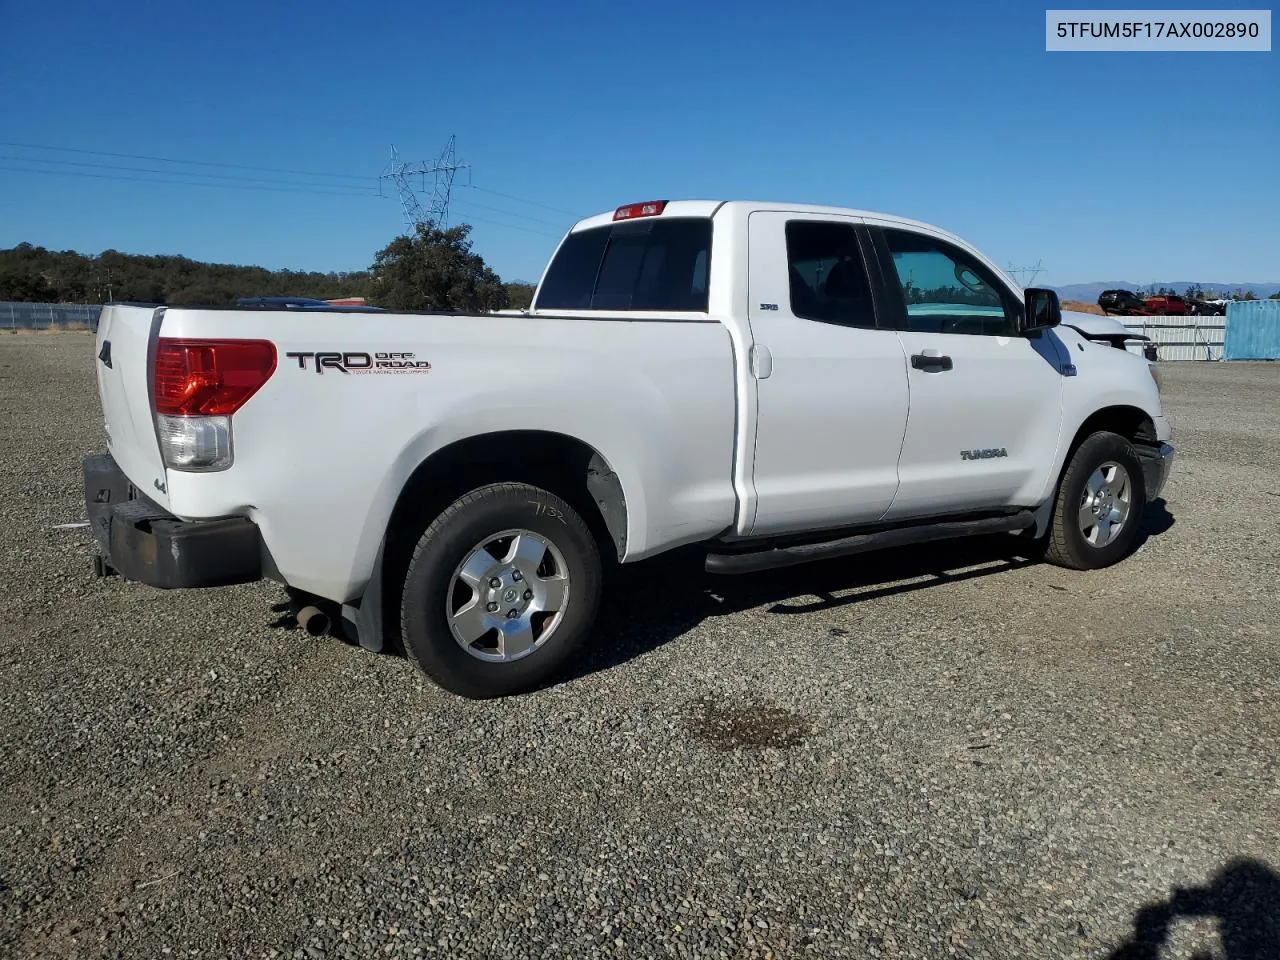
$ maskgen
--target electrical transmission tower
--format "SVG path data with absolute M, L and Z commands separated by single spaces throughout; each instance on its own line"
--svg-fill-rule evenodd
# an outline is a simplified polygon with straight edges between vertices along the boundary
M 1006 272 L 1013 276 L 1024 289 L 1033 286 L 1036 278 L 1043 271 L 1042 260 L 1038 260 L 1033 266 L 1023 267 L 1015 267 L 1011 263 L 1007 265 Z M 1023 279 L 1024 274 L 1028 279 Z
M 391 149 L 391 162 L 379 180 L 392 182 L 397 189 L 407 233 L 412 234 L 419 223 L 434 225 L 438 229 L 446 229 L 448 221 L 448 212 L 454 180 L 458 170 L 469 169 L 469 164 L 458 162 L 456 158 L 456 137 L 452 135 L 438 160 L 432 162 L 408 163 L 401 161 L 394 144 Z M 429 203 L 425 207 L 419 194 L 427 194 L 427 176 L 432 177 Z

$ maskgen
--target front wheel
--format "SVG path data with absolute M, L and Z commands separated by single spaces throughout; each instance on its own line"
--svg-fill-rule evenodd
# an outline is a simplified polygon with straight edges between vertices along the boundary
M 506 483 L 484 486 L 459 498 L 428 526 L 420 538 L 406 572 L 401 607 L 401 626 L 406 652 L 419 668 L 444 689 L 467 698 L 484 699 L 526 691 L 544 682 L 575 652 L 590 630 L 598 608 L 601 585 L 601 561 L 594 537 L 578 513 L 565 500 L 543 489 L 524 484 Z
M 1082 570 L 1102 568 L 1118 562 L 1132 551 L 1146 504 L 1144 476 L 1141 462 L 1131 443 L 1119 434 L 1099 431 L 1087 437 L 1076 451 L 1062 477 L 1057 494 L 1045 549 L 1046 559 L 1060 566 Z

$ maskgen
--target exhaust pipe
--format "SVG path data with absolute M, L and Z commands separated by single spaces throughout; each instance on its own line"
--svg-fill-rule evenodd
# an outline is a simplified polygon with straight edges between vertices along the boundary
M 330 618 L 325 612 L 314 606 L 307 606 L 298 611 L 296 618 L 298 626 L 311 636 L 319 636 L 327 633 L 330 627 Z

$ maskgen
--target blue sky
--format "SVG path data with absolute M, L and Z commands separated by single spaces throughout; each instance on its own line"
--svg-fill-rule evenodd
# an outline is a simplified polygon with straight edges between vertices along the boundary
M 180 253 L 200 259 L 302 269 L 361 269 L 402 228 L 397 201 L 373 197 L 230 189 L 18 172 L 14 166 L 129 177 L 89 163 L 252 177 L 372 192 L 394 141 L 404 158 L 433 158 L 454 133 L 476 189 L 456 189 L 452 220 L 473 220 L 475 248 L 507 279 L 535 279 L 571 219 L 639 199 L 693 197 L 782 199 L 879 209 L 933 222 L 970 240 L 1002 264 L 1044 261 L 1040 281 L 1058 284 L 1104 279 L 1280 280 L 1280 53 L 1045 53 L 1043 6 L 1021 4 L 898 3 L 581 3 L 235 2 L 73 2 L 0 4 L 0 141 L 361 176 L 365 181 L 198 167 L 0 145 L 0 247 L 27 241 L 58 249 Z

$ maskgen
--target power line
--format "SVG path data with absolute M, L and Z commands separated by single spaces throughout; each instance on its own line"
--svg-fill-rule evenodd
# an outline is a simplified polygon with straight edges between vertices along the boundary
M 201 187 L 295 193 L 356 198 L 378 198 L 377 193 L 343 192 L 284 186 L 271 187 L 246 184 L 157 179 L 153 177 L 133 177 L 109 174 L 100 174 L 78 171 L 55 170 L 7 166 L 0 166 L 0 170 L 47 175 L 128 181 L 158 185 L 196 186 Z
M 300 176 L 344 179 L 368 183 L 370 177 L 346 173 L 313 171 L 212 161 L 185 159 L 151 155 L 142 155 L 89 149 L 4 141 L 0 141 L 0 147 L 70 153 L 93 156 L 199 166 L 256 172 L 264 172 Z M 580 212 L 571 211 L 538 201 L 469 183 L 461 186 L 516 202 L 577 218 L 581 216 Z M 13 158 L 21 162 L 38 163 L 70 163 L 44 158 Z M 175 171 L 174 176 L 214 176 L 193 171 Z M 342 189 L 344 185 L 334 184 L 315 184 L 314 186 Z
M 378 198 L 377 193 L 340 192 L 299 187 L 277 186 L 262 186 L 247 184 L 206 182 L 124 176 L 117 174 L 94 173 L 79 171 L 38 169 L 0 164 L 0 171 L 134 182 L 155 185 L 187 186 L 294 193 L 321 196 L 329 196 L 364 199 Z M 480 216 L 468 216 L 467 220 L 552 238 L 559 240 L 563 235 L 514 224 L 504 223 Z
M 232 174 L 206 173 L 191 171 L 169 171 L 160 169 L 97 163 L 86 161 L 73 161 L 50 159 L 36 159 L 19 156 L 0 155 L 0 160 L 13 162 L 50 164 L 122 171 L 132 173 L 148 173 L 163 176 L 183 176 L 293 186 L 311 186 L 311 185 L 275 179 L 248 177 Z M 315 184 L 320 187 L 356 190 L 340 185 Z M 379 196 L 375 190 L 370 189 L 367 193 L 353 192 L 353 195 Z
M 579 219 L 580 214 L 575 212 L 552 206 L 541 202 L 524 199 L 516 196 L 467 183 L 466 187 L 518 202 L 539 207 L 556 212 L 565 214 Z
M 555 227 L 559 227 L 563 226 L 563 221 L 553 221 L 486 205 L 468 199 L 461 202 L 475 208 L 497 213 L 507 216 Z
M 479 216 L 468 215 L 464 213 L 463 219 L 468 223 L 475 221 L 506 228 L 553 238 L 558 240 L 563 237 L 563 233 L 559 234 L 554 234 L 550 232 L 513 224 L 503 223 Z
M 368 181 L 368 176 L 339 173 L 331 173 L 256 166 L 219 162 L 181 159 L 146 155 L 138 155 L 85 149 L 10 142 L 0 142 L 0 146 L 17 148 L 63 152 L 158 162 L 229 168 L 260 172 L 271 172 L 307 176 L 325 177 Z

